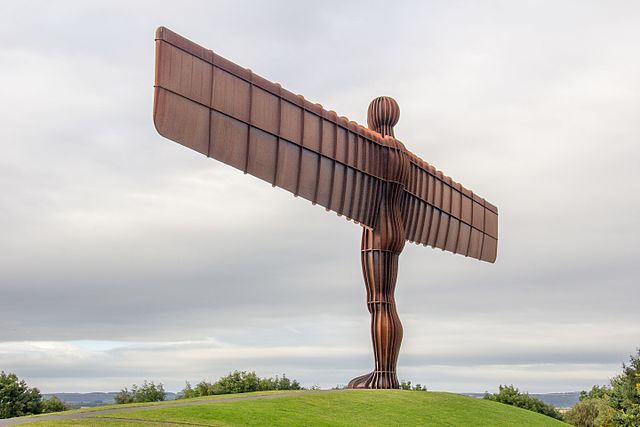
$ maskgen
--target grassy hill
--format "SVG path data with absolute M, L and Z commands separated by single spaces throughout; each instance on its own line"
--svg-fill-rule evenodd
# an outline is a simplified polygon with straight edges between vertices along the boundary
M 266 399 L 246 400 L 231 400 L 223 402 L 175 407 L 159 405 L 151 409 L 92 415 L 98 418 L 74 420 L 39 421 L 27 424 L 34 427 L 57 426 L 119 427 L 140 426 L 135 420 L 152 421 L 144 425 L 154 425 L 153 421 L 193 424 L 211 426 L 264 425 L 293 426 L 311 425 L 328 426 L 380 426 L 387 425 L 410 426 L 414 425 L 429 426 L 561 426 L 566 424 L 536 413 L 490 401 L 449 393 L 390 390 L 380 391 L 374 390 L 348 391 L 325 393 L 321 392 Z

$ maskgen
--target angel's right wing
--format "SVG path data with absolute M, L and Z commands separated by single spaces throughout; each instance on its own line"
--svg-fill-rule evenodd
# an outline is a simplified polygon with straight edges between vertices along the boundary
M 498 234 L 498 211 L 496 207 L 442 173 L 415 155 L 410 154 L 410 163 L 409 184 L 406 190 L 405 203 L 402 208 L 406 229 L 406 239 L 414 243 L 426 245 L 493 263 L 496 259 Z
M 192 42 L 161 26 L 156 33 L 156 65 L 154 111 L 154 122 L 159 133 L 165 137 L 259 178 L 368 227 L 374 228 L 383 187 L 382 167 L 383 151 L 389 149 L 380 135 L 304 99 Z
M 161 26 L 156 32 L 156 66 L 154 108 L 154 124 L 161 135 L 259 178 L 368 227 L 375 228 L 385 180 L 384 161 L 390 148 L 381 135 L 313 104 Z M 455 182 L 411 153 L 410 181 L 402 207 L 408 240 L 491 262 L 495 261 L 497 248 L 497 208 Z

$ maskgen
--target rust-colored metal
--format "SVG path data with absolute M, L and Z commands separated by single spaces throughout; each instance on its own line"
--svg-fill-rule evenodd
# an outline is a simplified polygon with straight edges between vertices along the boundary
M 399 118 L 399 107 L 391 97 L 380 97 L 371 102 L 368 112 L 368 129 L 286 90 L 165 28 L 160 26 L 156 33 L 156 67 L 153 117 L 156 129 L 163 136 L 286 190 L 362 225 L 361 259 L 367 294 L 367 305 L 372 318 L 371 328 L 375 365 L 372 373 L 350 380 L 350 388 L 398 388 L 396 365 L 402 337 L 402 327 L 396 309 L 394 297 L 399 257 L 406 240 L 493 263 L 496 259 L 498 233 L 497 208 L 450 178 L 408 150 L 395 137 L 393 129 Z

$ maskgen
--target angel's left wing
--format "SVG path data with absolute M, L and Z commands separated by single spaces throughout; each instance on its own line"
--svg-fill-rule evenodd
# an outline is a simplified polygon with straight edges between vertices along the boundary
M 426 245 L 493 263 L 497 256 L 498 226 L 498 212 L 497 207 L 475 194 L 439 171 L 416 155 L 410 154 L 410 163 L 409 184 L 406 189 L 405 202 L 402 208 L 406 230 L 406 239 L 414 243 Z

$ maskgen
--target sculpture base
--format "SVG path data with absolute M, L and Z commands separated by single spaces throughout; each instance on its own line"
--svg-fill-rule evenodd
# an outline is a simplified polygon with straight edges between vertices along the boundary
M 396 373 L 395 371 L 374 371 L 372 372 L 352 379 L 348 384 L 347 388 L 352 389 L 399 389 L 399 384 Z

